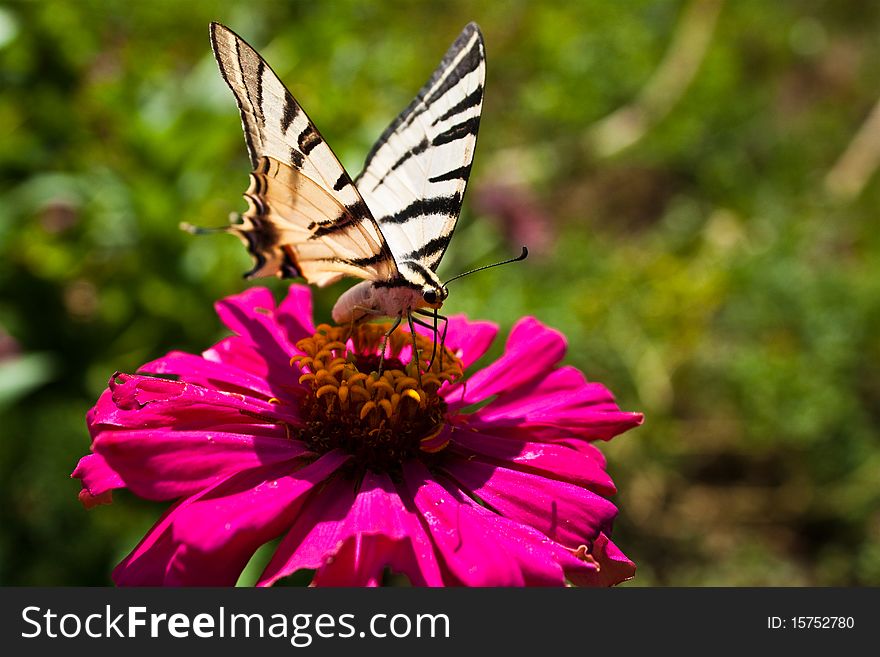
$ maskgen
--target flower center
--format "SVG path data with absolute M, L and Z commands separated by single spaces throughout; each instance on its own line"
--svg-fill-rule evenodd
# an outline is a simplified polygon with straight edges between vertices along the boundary
M 297 436 L 320 454 L 338 447 L 351 454 L 357 471 L 396 472 L 405 460 L 437 452 L 443 449 L 447 442 L 441 436 L 447 406 L 438 392 L 444 382 L 453 382 L 462 376 L 461 362 L 449 350 L 437 344 L 434 361 L 427 367 L 435 346 L 433 340 L 416 334 L 414 350 L 412 333 L 396 330 L 388 338 L 380 377 L 380 353 L 384 335 L 391 324 L 363 324 L 354 328 L 320 325 L 313 336 L 300 340 L 296 346 L 305 354 L 291 358 L 291 364 L 303 372 L 299 380 L 308 389 L 301 407 L 306 424 L 296 430 Z

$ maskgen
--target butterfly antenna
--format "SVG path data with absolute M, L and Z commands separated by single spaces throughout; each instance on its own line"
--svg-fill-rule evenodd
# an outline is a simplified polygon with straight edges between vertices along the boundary
M 451 282 L 468 275 L 487 269 L 520 261 L 526 259 L 528 255 L 528 250 L 526 246 L 522 246 L 522 253 L 518 256 L 504 261 L 482 266 L 472 270 L 462 273 L 451 278 L 442 284 L 445 287 Z
M 178 227 L 184 231 L 194 235 L 201 235 L 218 233 L 223 232 L 228 232 L 228 227 L 223 227 L 207 228 L 193 225 L 187 222 L 181 222 Z
M 229 232 L 230 226 L 240 222 L 241 216 L 235 212 L 229 214 L 229 225 L 220 227 L 207 228 L 193 225 L 188 222 L 182 222 L 179 224 L 179 228 L 184 231 L 196 235 L 213 234 L 223 232 Z

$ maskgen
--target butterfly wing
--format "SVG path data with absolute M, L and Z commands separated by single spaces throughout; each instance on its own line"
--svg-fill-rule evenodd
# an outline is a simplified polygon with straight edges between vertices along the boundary
M 472 163 L 481 113 L 485 78 L 485 49 L 481 33 L 475 23 L 469 23 L 446 53 L 440 64 L 409 106 L 390 124 L 368 154 L 363 172 L 356 179 L 357 188 L 373 213 L 384 237 L 397 262 L 413 261 L 435 272 L 449 243 L 459 215 Z
M 303 276 L 308 282 L 324 286 L 346 275 L 372 280 L 390 280 L 397 276 L 396 263 L 372 214 L 348 174 L 301 107 L 261 56 L 241 38 L 223 25 L 211 23 L 211 43 L 221 74 L 237 100 L 248 150 L 254 169 L 245 197 L 249 206 L 238 224 L 227 229 L 240 237 L 255 260 L 255 265 L 248 277 L 277 275 L 282 277 Z

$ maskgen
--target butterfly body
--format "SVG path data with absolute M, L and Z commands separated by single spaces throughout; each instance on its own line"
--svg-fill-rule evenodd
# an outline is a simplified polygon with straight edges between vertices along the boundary
M 418 287 L 406 282 L 386 284 L 364 281 L 355 285 L 340 296 L 332 311 L 333 320 L 338 324 L 356 322 L 362 319 L 379 316 L 386 317 L 399 317 L 423 309 L 439 309 L 446 296 L 445 288 L 432 286 Z M 437 299 L 431 304 L 425 299 L 426 295 L 431 299 Z

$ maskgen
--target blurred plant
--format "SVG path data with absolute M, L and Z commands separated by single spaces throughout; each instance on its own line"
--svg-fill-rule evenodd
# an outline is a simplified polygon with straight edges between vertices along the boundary
M 0 408 L 11 404 L 45 383 L 51 378 L 53 370 L 51 358 L 45 354 L 21 354 L 18 343 L 0 327 Z

